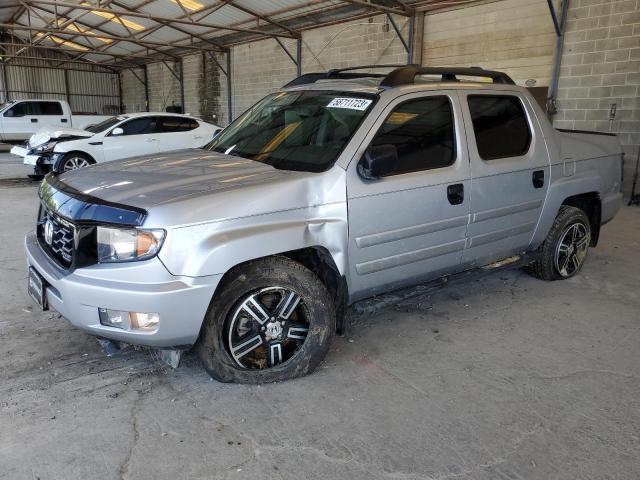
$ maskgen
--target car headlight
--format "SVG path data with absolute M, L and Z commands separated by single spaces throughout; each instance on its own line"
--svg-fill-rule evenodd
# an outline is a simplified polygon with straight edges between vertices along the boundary
M 162 229 L 137 229 L 133 228 L 129 229 L 105 227 L 97 227 L 97 248 L 98 260 L 100 263 L 117 262 L 123 262 L 145 260 L 154 257 L 159 252 L 164 240 L 166 232 Z
M 57 142 L 53 141 L 52 141 L 45 143 L 36 147 L 32 148 L 33 153 L 37 153 L 39 154 L 52 152 Z

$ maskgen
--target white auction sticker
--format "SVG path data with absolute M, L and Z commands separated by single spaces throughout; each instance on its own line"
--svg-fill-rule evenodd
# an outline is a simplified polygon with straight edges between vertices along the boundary
M 326 106 L 329 108 L 343 108 L 363 111 L 367 109 L 372 102 L 372 100 L 359 98 L 354 98 L 338 97 L 340 98 L 335 98 Z

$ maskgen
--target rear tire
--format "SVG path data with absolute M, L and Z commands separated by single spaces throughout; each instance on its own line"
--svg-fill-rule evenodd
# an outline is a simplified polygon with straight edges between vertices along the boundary
M 591 230 L 589 221 L 584 211 L 572 206 L 562 206 L 544 242 L 540 248 L 540 258 L 528 266 L 526 270 L 534 277 L 547 281 L 563 280 L 570 278 L 579 273 L 585 262 L 591 239 Z
M 207 313 L 201 334 L 195 349 L 208 373 L 214 378 L 223 382 L 250 383 L 266 383 L 290 379 L 311 373 L 323 359 L 328 351 L 335 332 L 336 316 L 334 303 L 327 289 L 315 274 L 300 264 L 286 257 L 270 257 L 242 265 L 229 272 L 218 289 Z

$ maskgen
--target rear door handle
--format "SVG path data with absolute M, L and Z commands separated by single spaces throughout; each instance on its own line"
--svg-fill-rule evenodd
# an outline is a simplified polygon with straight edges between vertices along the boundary
M 538 170 L 533 172 L 532 177 L 532 181 L 534 188 L 539 189 L 537 188 L 542 188 L 544 185 L 544 170 Z
M 458 205 L 464 203 L 464 185 L 460 183 L 461 184 L 455 184 L 447 186 L 447 196 L 448 200 L 451 205 Z
M 38 121 L 38 119 L 32 118 L 31 121 L 31 123 L 37 123 Z

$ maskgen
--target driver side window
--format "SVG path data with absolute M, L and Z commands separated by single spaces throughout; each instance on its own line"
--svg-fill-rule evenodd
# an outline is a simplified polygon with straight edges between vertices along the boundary
M 398 156 L 397 168 L 388 175 L 395 175 L 450 166 L 454 163 L 456 159 L 453 115 L 451 103 L 447 96 L 431 96 L 424 98 L 410 100 L 398 105 L 387 118 L 372 141 L 371 146 L 390 145 L 395 146 Z
M 31 114 L 29 106 L 31 102 L 19 102 L 11 107 L 11 108 L 4 113 L 3 117 L 22 117 L 26 115 L 30 115 Z

